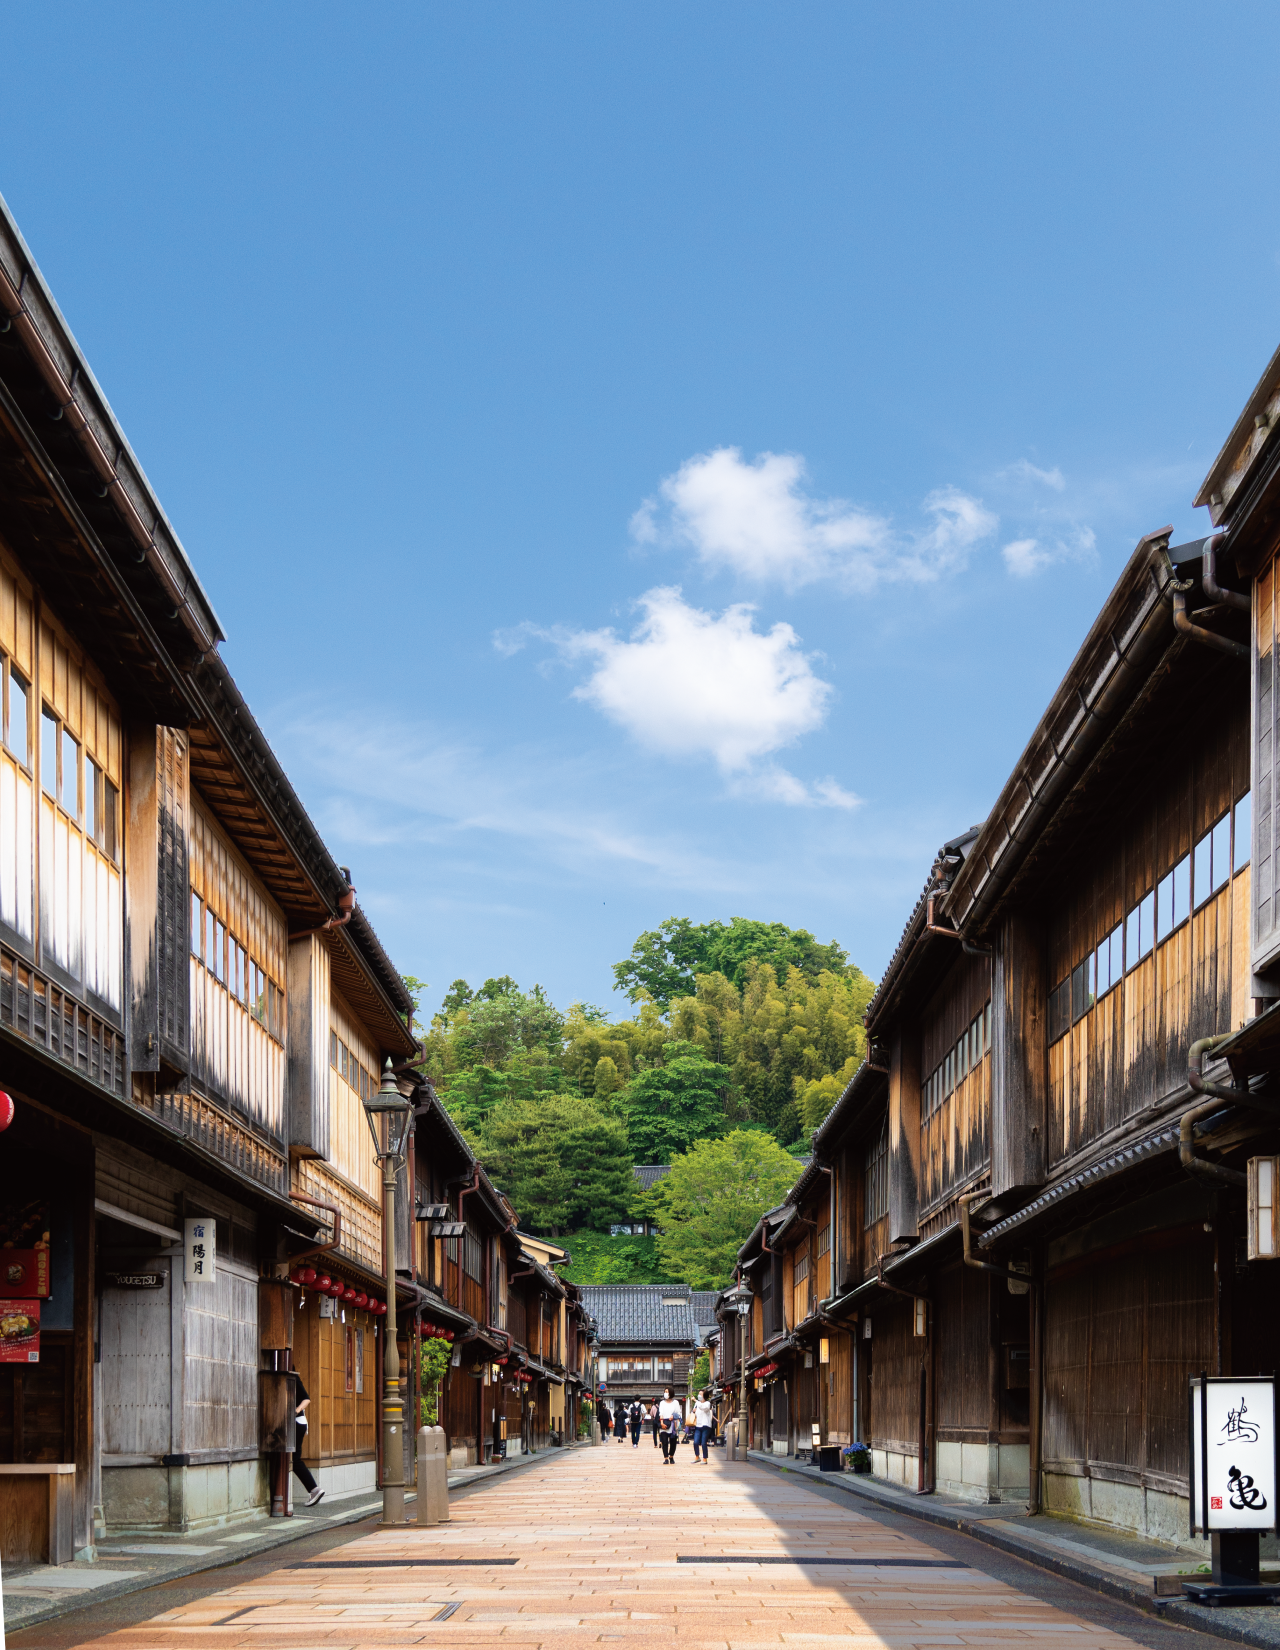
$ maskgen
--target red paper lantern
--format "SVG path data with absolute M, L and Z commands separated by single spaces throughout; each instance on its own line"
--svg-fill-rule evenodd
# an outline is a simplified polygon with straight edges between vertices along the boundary
M 358 1308 L 363 1308 L 367 1306 L 368 1302 L 368 1297 L 365 1292 L 361 1291 L 355 1295 L 354 1305 Z
M 454 1339 L 454 1332 L 445 1330 L 443 1336 L 448 1342 L 452 1343 Z
M 301 1270 L 295 1269 L 290 1275 L 290 1281 L 301 1286 L 304 1280 Z
M 305 1287 L 315 1282 L 317 1278 L 317 1274 L 316 1269 L 312 1266 L 306 1266 L 301 1269 L 301 1281 Z
M 352 1303 L 355 1301 L 357 1292 L 354 1286 L 349 1285 L 344 1290 L 341 1297 L 345 1302 Z
M 16 1108 L 12 1097 L 6 1092 L 0 1090 L 0 1132 L 5 1131 L 14 1119 Z
M 347 1286 L 341 1281 L 336 1279 L 331 1283 L 329 1293 L 336 1300 L 342 1299 L 345 1293 Z
M 320 1273 L 313 1281 L 318 1292 L 328 1293 L 331 1283 L 330 1277 L 326 1274 Z

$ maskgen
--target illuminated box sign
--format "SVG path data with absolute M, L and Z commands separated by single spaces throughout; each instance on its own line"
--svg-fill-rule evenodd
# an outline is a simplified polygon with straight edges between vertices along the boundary
M 216 1276 L 216 1223 L 213 1217 L 199 1217 L 184 1220 L 184 1281 L 189 1283 L 214 1281 Z
M 1191 1442 L 1190 1501 L 1191 1533 L 1266 1532 L 1276 1529 L 1277 1470 L 1274 1379 L 1254 1377 L 1193 1377 L 1189 1383 L 1190 1438 Z
M 50 1252 L 46 1247 L 27 1250 L 11 1249 L 0 1250 L 0 1289 L 7 1297 L 44 1298 L 50 1294 L 49 1269 Z

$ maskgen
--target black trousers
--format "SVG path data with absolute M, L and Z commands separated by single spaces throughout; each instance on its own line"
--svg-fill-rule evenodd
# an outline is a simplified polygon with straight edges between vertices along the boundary
M 630 1424 L 630 1431 L 633 1447 L 638 1447 L 638 1440 L 641 1429 L 641 1423 L 637 1421 Z
M 663 1432 L 661 1436 L 661 1443 L 664 1459 L 674 1460 L 677 1441 L 676 1434 Z
M 655 1448 L 659 1446 L 659 1435 L 658 1423 L 650 1423 L 652 1427 L 653 1437 L 653 1443 Z
M 297 1447 L 293 1453 L 292 1460 L 293 1471 L 309 1495 L 317 1487 L 316 1481 L 302 1458 L 302 1447 L 306 1434 L 300 1430 L 297 1441 Z

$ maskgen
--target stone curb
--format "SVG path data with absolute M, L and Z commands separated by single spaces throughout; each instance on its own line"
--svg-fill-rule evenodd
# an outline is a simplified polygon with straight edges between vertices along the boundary
M 192 1576 L 229 1567 L 305 1538 L 366 1521 L 377 1515 L 365 1505 L 364 1509 L 325 1519 L 324 1524 L 310 1519 L 285 1521 L 289 1527 L 277 1532 L 264 1530 L 259 1541 L 242 1543 L 222 1556 L 207 1555 L 180 1561 L 172 1567 L 86 1589 L 83 1593 L 69 1593 L 65 1599 L 53 1599 L 12 1621 L 5 1620 L 2 1596 L 0 1600 L 0 1627 L 10 1635 L 108 1600 Z M 547 1449 L 499 1464 L 497 1470 L 450 1486 L 450 1497 L 467 1494 L 511 1472 L 558 1457 L 567 1456 L 573 1448 L 590 1446 L 576 1444 L 563 1448 Z M 406 1493 L 406 1504 L 416 1502 L 416 1491 Z
M 1246 1619 L 1262 1613 L 1252 1608 L 1208 1608 L 1174 1597 L 1157 1599 L 1150 1590 L 1077 1560 L 1049 1552 L 1032 1539 L 1019 1539 L 1016 1531 L 991 1519 L 967 1518 L 952 1511 L 929 1507 L 920 1502 L 909 1503 L 872 1485 L 850 1481 L 854 1475 L 827 1473 L 751 1450 L 748 1461 L 808 1482 L 824 1484 L 881 1508 L 895 1511 L 924 1523 L 955 1530 L 1006 1553 L 1165 1620 L 1218 1637 L 1267 1650 L 1276 1650 L 1280 1643 L 1280 1613 L 1263 1624 Z

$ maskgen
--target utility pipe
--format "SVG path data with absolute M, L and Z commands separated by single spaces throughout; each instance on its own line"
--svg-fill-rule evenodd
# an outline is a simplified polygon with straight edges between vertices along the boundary
M 319 1253 L 329 1252 L 337 1249 L 341 1234 L 341 1213 L 337 1206 L 295 1191 L 289 1191 L 290 1200 L 300 1201 L 324 1210 L 331 1214 L 333 1222 L 333 1234 L 331 1240 L 317 1244 L 290 1259 L 290 1265 L 294 1265 L 297 1261 Z
M 1206 540 L 1202 555 L 1202 570 L 1201 583 L 1206 595 L 1213 601 L 1246 613 L 1251 613 L 1251 598 L 1241 592 L 1223 588 L 1218 584 L 1216 576 L 1216 553 L 1226 539 L 1226 531 L 1214 534 Z
M 1235 1033 L 1228 1033 L 1199 1039 L 1191 1044 L 1188 1053 L 1188 1083 L 1195 1092 L 1222 1101 L 1227 1101 L 1271 1113 L 1280 1111 L 1280 1096 L 1269 1090 L 1252 1091 L 1247 1085 L 1243 1087 L 1210 1081 L 1203 1074 L 1204 1057 L 1216 1047 L 1228 1041 Z
M 926 911 L 926 931 L 943 937 L 947 937 L 961 942 L 963 952 L 967 955 L 989 959 L 994 958 L 995 953 L 993 948 L 976 945 L 965 938 L 963 934 L 953 928 L 939 925 L 934 921 L 934 904 L 937 894 L 929 893 Z
M 976 1269 L 980 1269 L 1022 1284 L 1030 1283 L 1029 1275 L 979 1259 L 971 1254 L 970 1202 L 980 1197 L 990 1198 L 990 1193 L 987 1187 L 961 1194 L 959 1198 L 964 1263 Z
M 1241 1171 L 1211 1162 L 1196 1156 L 1194 1148 L 1194 1128 L 1197 1123 L 1222 1110 L 1222 1101 L 1214 1099 L 1198 1107 L 1192 1108 L 1182 1114 L 1179 1125 L 1179 1159 L 1183 1170 L 1193 1177 L 1218 1185 L 1241 1187 L 1247 1186 L 1247 1175 Z
M 1229 656 L 1248 660 L 1251 656 L 1249 646 L 1217 634 L 1193 623 L 1186 610 L 1186 588 L 1189 581 L 1176 581 L 1172 581 L 1172 595 L 1173 623 L 1176 631 Z

